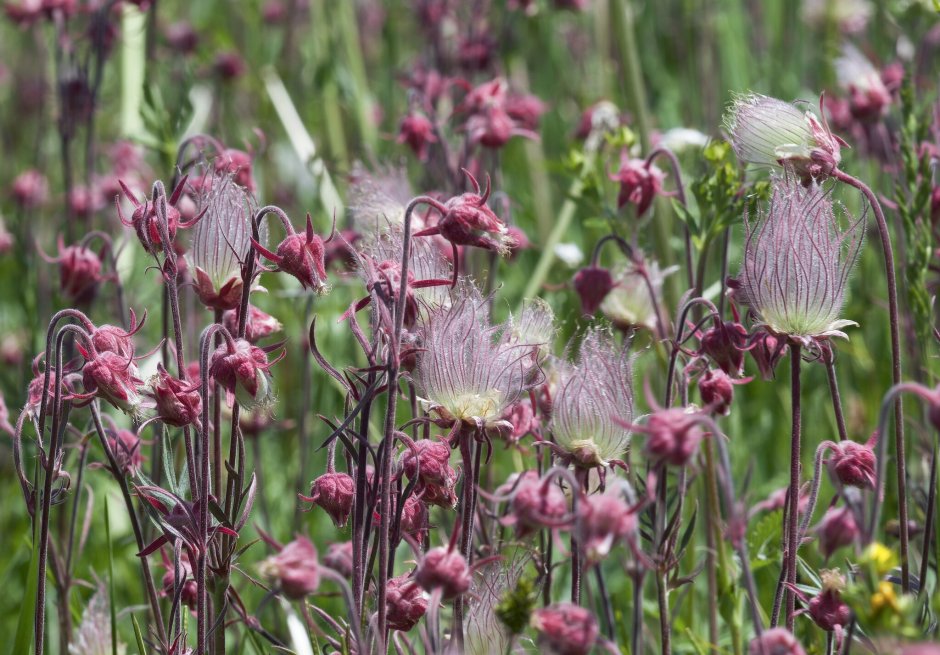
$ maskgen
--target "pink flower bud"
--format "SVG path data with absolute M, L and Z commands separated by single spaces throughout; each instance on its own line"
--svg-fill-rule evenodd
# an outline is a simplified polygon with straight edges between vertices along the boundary
M 414 628 L 426 612 L 428 607 L 428 599 L 419 585 L 408 575 L 402 575 L 388 580 L 386 591 L 388 625 L 391 629 L 406 632 Z
M 615 285 L 612 275 L 608 269 L 596 266 L 588 266 L 578 271 L 573 278 L 573 286 L 580 299 L 583 314 L 592 315 L 600 308 L 603 301 Z
M 675 466 L 685 466 L 697 451 L 699 443 L 705 435 L 694 414 L 680 408 L 658 410 L 649 415 L 645 429 L 648 435 L 645 451 L 653 460 L 663 462 Z
M 511 492 L 510 513 L 500 521 L 504 525 L 514 525 L 517 538 L 524 538 L 542 529 L 559 527 L 559 522 L 568 512 L 568 504 L 566 496 L 559 486 L 550 480 L 542 481 L 536 471 L 530 470 L 511 477 L 498 491 L 499 493 Z
M 587 561 L 594 563 L 598 562 L 607 556 L 614 544 L 633 535 L 637 530 L 637 522 L 636 515 L 618 494 L 605 493 L 587 496 L 579 502 L 575 529 L 579 544 L 586 556 Z
M 420 160 L 424 161 L 427 155 L 428 146 L 438 141 L 433 124 L 423 113 L 411 112 L 401 120 L 397 142 L 406 144 Z
M 848 440 L 836 443 L 832 447 L 832 453 L 828 461 L 828 466 L 831 473 L 842 485 L 862 488 L 873 489 L 875 482 L 875 456 L 872 445 Z
M 355 492 L 355 481 L 351 476 L 345 473 L 327 472 L 312 482 L 310 496 L 299 495 L 301 499 L 320 507 L 329 514 L 336 527 L 341 527 L 345 526 L 352 508 Z
M 210 358 L 209 367 L 209 374 L 226 392 L 230 406 L 235 398 L 242 406 L 251 408 L 269 401 L 272 395 L 270 375 L 267 371 L 273 363 L 269 363 L 265 351 L 251 344 L 246 339 L 239 339 L 231 343 L 225 342 L 217 348 Z
M 252 157 L 249 153 L 236 149 L 226 149 L 221 154 L 214 162 L 214 166 L 217 174 L 224 174 L 231 175 L 235 183 L 254 194 L 256 187 L 252 171 Z
M 452 198 L 444 204 L 445 213 L 436 226 L 415 233 L 415 236 L 428 236 L 439 234 L 454 245 L 461 246 L 471 246 L 493 251 L 507 255 L 512 244 L 506 224 L 485 204 L 490 193 L 489 181 L 484 192 L 474 177 L 467 173 L 474 188 L 474 192 L 468 192 Z
M 98 190 L 94 187 L 90 188 L 83 185 L 77 185 L 71 189 L 68 200 L 69 206 L 73 215 L 84 218 L 90 217 L 105 206 Z
M 246 322 L 245 339 L 253 344 L 281 330 L 283 326 L 277 319 L 254 306 L 249 304 L 248 318 Z M 233 336 L 238 333 L 238 309 L 232 309 L 224 312 L 223 317 L 223 324 Z
M 526 400 L 515 403 L 507 408 L 502 415 L 502 419 L 509 423 L 511 427 L 504 436 L 513 443 L 517 443 L 521 438 L 538 430 L 540 422 L 539 417 L 536 415 L 531 402 Z
M 118 469 L 115 473 L 120 476 L 134 476 L 139 471 L 144 459 L 141 450 L 141 442 L 138 436 L 129 430 L 120 429 L 106 431 L 108 443 Z
M 721 369 L 708 369 L 697 382 L 703 403 L 717 414 L 725 415 L 729 414 L 734 392 L 734 385 L 732 379 Z
M 134 205 L 134 210 L 129 220 L 124 217 L 120 204 L 117 205 L 119 217 L 122 224 L 128 227 L 133 227 L 141 243 L 146 250 L 151 253 L 162 252 L 164 246 L 159 223 L 160 219 L 156 202 L 145 199 L 142 203 L 133 193 L 124 182 L 119 180 L 119 184 L 124 195 Z M 166 229 L 168 238 L 172 242 L 175 238 L 177 232 L 180 227 L 191 227 L 202 216 L 195 216 L 189 221 L 183 221 L 180 211 L 177 206 L 183 198 L 183 192 L 187 178 L 183 178 L 177 185 L 170 197 L 166 199 Z
M 837 627 L 843 627 L 847 625 L 851 617 L 851 611 L 848 605 L 840 598 L 845 586 L 845 579 L 836 571 L 825 570 L 820 572 L 820 576 L 822 583 L 822 590 L 818 595 L 811 599 L 808 605 L 808 612 L 813 621 L 822 629 L 828 632 L 832 631 Z
M 151 394 L 155 401 L 158 414 L 162 422 L 177 427 L 182 427 L 196 423 L 199 419 L 202 409 L 201 397 L 198 386 L 170 375 L 162 365 L 158 363 L 158 373 L 150 382 Z
M 353 546 L 351 540 L 346 542 L 332 543 L 328 546 L 327 552 L 323 559 L 324 564 L 346 578 L 351 578 L 353 570 Z
M 442 547 L 434 547 L 427 552 L 419 564 L 415 573 L 415 581 L 428 592 L 432 592 L 438 589 L 442 590 L 442 600 L 449 600 L 465 593 L 471 588 L 471 572 L 466 560 L 461 553 Z
M 100 257 L 88 247 L 80 245 L 65 246 L 61 236 L 58 241 L 58 255 L 55 259 L 39 253 L 48 262 L 58 264 L 60 276 L 60 289 L 64 296 L 76 304 L 83 305 L 90 303 L 95 297 L 99 284 L 105 278 L 102 274 L 102 263 Z
M 544 103 L 537 96 L 530 94 L 512 94 L 507 97 L 505 104 L 506 113 L 521 127 L 534 132 L 538 130 L 541 116 L 545 113 L 547 109 Z
M 740 377 L 743 371 L 744 361 L 744 350 L 747 344 L 747 331 L 740 323 L 731 321 L 717 322 L 702 335 L 700 342 L 700 351 L 712 359 L 721 370 L 733 377 Z
M 242 57 L 236 52 L 220 52 L 216 57 L 213 63 L 213 68 L 217 75 L 224 80 L 230 81 L 242 76 L 246 70 L 246 64 Z
M 457 475 L 449 463 L 451 451 L 449 446 L 443 442 L 426 439 L 422 439 L 409 445 L 401 457 L 401 465 L 404 472 L 411 479 L 419 476 L 422 483 L 429 484 L 452 484 Z
M 143 381 L 136 377 L 137 369 L 132 359 L 109 351 L 90 353 L 79 345 L 78 349 L 86 359 L 82 372 L 83 385 L 87 394 L 93 394 L 133 416 L 139 415 L 142 401 L 138 391 Z
M 619 182 L 620 186 L 618 197 L 618 209 L 629 203 L 635 205 L 637 218 L 643 216 L 651 205 L 655 196 L 661 193 L 664 174 L 659 168 L 641 159 L 630 158 L 624 151 L 621 155 L 620 168 L 614 173 L 610 174 L 610 179 Z
M 48 183 L 44 175 L 35 169 L 29 169 L 20 174 L 13 180 L 11 191 L 13 199 L 22 209 L 35 209 L 44 204 L 48 198 Z
M 766 630 L 760 636 L 750 641 L 749 650 L 750 655 L 805 655 L 805 651 L 793 635 L 789 631 L 784 628 L 779 627 Z
M 287 598 L 296 600 L 301 599 L 317 590 L 320 580 L 320 573 L 316 549 L 310 540 L 303 536 L 298 536 L 295 540 L 287 544 L 275 555 L 269 558 L 262 563 L 261 567 L 264 574 L 276 579 L 282 592 Z
M 774 378 L 776 367 L 787 350 L 785 340 L 765 332 L 756 336 L 754 344 L 750 351 L 753 358 L 757 364 L 762 376 L 763 380 L 770 380 Z
M 324 245 L 322 239 L 314 233 L 311 218 L 308 213 L 306 231 L 302 233 L 290 232 L 273 253 L 265 248 L 261 244 L 254 242 L 255 248 L 264 256 L 278 265 L 279 269 L 297 278 L 305 289 L 312 289 L 319 292 L 325 289 L 326 283 L 326 276 L 324 252 Z
M 595 617 L 588 609 L 565 602 L 538 609 L 532 614 L 531 625 L 539 634 L 539 646 L 549 648 L 549 652 L 559 655 L 587 655 L 593 648 L 598 638 L 599 630 Z
M 164 31 L 164 35 L 170 47 L 181 54 L 185 55 L 193 53 L 198 45 L 198 36 L 191 24 L 185 21 L 180 21 L 168 25 Z
M 820 549 L 827 560 L 838 548 L 850 545 L 859 537 L 860 533 L 853 512 L 847 507 L 829 509 L 820 522 L 816 529 L 818 535 Z

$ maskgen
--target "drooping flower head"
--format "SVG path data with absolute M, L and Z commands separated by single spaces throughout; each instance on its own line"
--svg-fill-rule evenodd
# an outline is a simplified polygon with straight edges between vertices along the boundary
M 737 290 L 740 300 L 750 306 L 770 333 L 796 339 L 807 344 L 812 340 L 838 336 L 848 338 L 840 329 L 856 323 L 839 318 L 849 275 L 859 253 L 863 235 L 863 219 L 839 221 L 828 190 L 813 183 L 805 187 L 787 175 L 774 177 L 771 204 L 754 220 L 745 220 L 748 231 L 743 264 Z
M 620 184 L 617 203 L 619 209 L 628 204 L 635 204 L 637 217 L 642 217 L 651 205 L 655 197 L 662 192 L 662 185 L 665 175 L 662 170 L 642 159 L 631 158 L 625 150 L 621 155 L 620 165 L 617 171 L 609 175 L 610 179 Z
M 193 230 L 191 248 L 189 255 L 196 292 L 202 302 L 211 308 L 225 310 L 236 308 L 240 303 L 242 292 L 241 264 L 251 251 L 252 218 L 256 208 L 256 202 L 247 190 L 236 184 L 230 174 L 213 175 L 204 186 L 205 190 L 199 204 L 205 214 Z M 267 224 L 262 222 L 259 229 L 262 245 L 267 242 Z
M 320 581 L 320 567 L 318 562 L 316 549 L 311 541 L 303 536 L 298 536 L 295 540 L 282 547 L 277 554 L 266 559 L 260 566 L 263 574 L 276 580 L 280 589 L 287 598 L 294 599 L 300 599 L 316 591 Z
M 202 408 L 201 396 L 197 385 L 185 380 L 171 376 L 159 362 L 157 366 L 158 372 L 149 382 L 150 389 L 149 393 L 154 399 L 160 420 L 169 425 L 180 427 L 198 423 Z
M 830 132 L 827 125 L 810 110 L 802 111 L 795 105 L 778 99 L 758 94 L 751 93 L 737 96 L 724 119 L 725 128 L 730 135 L 733 148 L 742 162 L 763 166 L 778 167 L 787 164 L 803 178 L 815 178 L 828 175 L 841 162 L 840 147 L 844 142 Z
M 628 423 L 632 421 L 634 406 L 632 383 L 632 357 L 627 348 L 618 346 L 610 334 L 594 328 L 585 337 L 581 345 L 579 357 L 576 364 L 559 364 L 559 378 L 552 408 L 551 431 L 557 445 L 579 465 L 584 467 L 603 466 L 621 457 L 630 441 L 630 430 L 614 421 L 614 415 Z
M 414 378 L 420 392 L 440 419 L 451 424 L 458 422 L 482 428 L 500 427 L 504 410 L 517 401 L 523 392 L 537 385 L 539 381 L 538 367 L 530 353 L 540 344 L 522 343 L 515 340 L 508 326 L 489 324 L 487 302 L 472 283 L 465 281 L 454 289 L 450 306 L 432 308 L 420 332 L 421 350 L 418 354 Z
M 249 408 L 264 406 L 271 400 L 273 395 L 270 368 L 279 358 L 269 363 L 266 350 L 253 345 L 244 339 L 225 341 L 212 353 L 209 362 L 209 374 L 226 391 L 227 401 L 230 406 L 236 398 L 241 406 Z
M 409 631 L 416 626 L 428 609 L 428 598 L 420 586 L 408 575 L 402 575 L 388 580 L 386 591 L 386 598 L 388 609 L 388 624 L 390 629 L 405 632 Z
M 462 554 L 445 546 L 441 546 L 430 549 L 424 556 L 415 571 L 415 581 L 429 593 L 439 589 L 443 600 L 448 600 L 464 594 L 470 589 L 472 579 L 470 567 Z
M 531 624 L 539 634 L 539 645 L 547 648 L 549 652 L 558 655 L 586 655 L 591 652 L 599 636 L 599 630 L 596 619 L 590 610 L 567 602 L 562 602 L 538 609 L 532 615 Z
M 102 272 L 102 264 L 101 255 L 97 254 L 89 247 L 81 243 L 66 246 L 60 234 L 57 242 L 58 256 L 54 258 L 48 256 L 40 251 L 40 255 L 46 262 L 58 264 L 60 276 L 60 290 L 67 299 L 79 305 L 89 304 L 94 298 L 100 284 L 105 278 Z
M 147 252 L 155 253 L 162 251 L 164 246 L 159 223 L 159 215 L 156 199 L 145 199 L 141 202 L 122 180 L 119 184 L 127 200 L 135 207 L 130 219 L 125 218 L 119 199 L 116 203 L 119 218 L 122 224 L 128 227 L 133 227 L 142 245 Z M 193 226 L 202 216 L 197 214 L 191 221 L 184 221 L 177 206 L 182 197 L 187 179 L 185 176 L 177 185 L 170 197 L 166 199 L 166 229 L 168 238 L 172 242 L 176 235 L 178 228 L 188 228 Z
M 293 226 L 284 218 L 284 224 L 288 234 L 273 253 L 262 244 L 253 241 L 253 245 L 259 253 L 277 265 L 278 269 L 291 275 L 299 281 L 304 289 L 311 289 L 319 293 L 326 288 L 325 254 L 323 239 L 314 232 L 310 213 L 306 217 L 306 230 L 300 233 L 295 232 Z
M 848 43 L 843 46 L 841 54 L 836 60 L 834 65 L 839 84 L 848 95 L 849 109 L 854 118 L 863 122 L 875 122 L 882 118 L 890 106 L 892 99 L 890 92 L 882 79 L 881 74 L 859 49 Z

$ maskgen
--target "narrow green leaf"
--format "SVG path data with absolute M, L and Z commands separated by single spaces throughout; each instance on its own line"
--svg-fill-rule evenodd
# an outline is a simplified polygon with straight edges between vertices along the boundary
M 132 620 L 139 653 L 139 655 L 147 655 L 147 651 L 145 645 L 141 629 L 137 620 L 135 616 L 132 615 Z

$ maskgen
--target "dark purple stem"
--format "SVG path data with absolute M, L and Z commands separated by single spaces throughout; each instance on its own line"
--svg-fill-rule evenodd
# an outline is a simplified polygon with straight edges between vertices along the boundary
M 791 411 L 792 415 L 789 492 L 788 499 L 789 505 L 786 530 L 787 538 L 787 547 L 785 552 L 788 589 L 786 590 L 785 621 L 788 630 L 793 631 L 796 594 L 792 590 L 796 585 L 797 563 L 797 555 L 799 543 L 798 518 L 800 474 L 801 430 L 801 389 L 800 385 L 801 361 L 801 345 L 792 342 L 790 346 L 791 368 Z

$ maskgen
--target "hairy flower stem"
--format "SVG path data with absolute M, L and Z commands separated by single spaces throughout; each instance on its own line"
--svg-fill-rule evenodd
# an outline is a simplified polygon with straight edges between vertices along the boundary
M 884 254 L 886 279 L 888 290 L 888 298 L 892 356 L 892 380 L 894 385 L 900 384 L 902 375 L 896 277 L 893 252 L 888 225 L 879 201 L 871 189 L 864 182 L 836 168 L 832 174 L 836 179 L 857 189 L 863 194 L 870 205 L 875 216 Z M 896 396 L 895 401 L 895 458 L 899 515 L 900 552 L 902 572 L 902 589 L 906 594 L 910 589 L 910 576 L 908 556 L 909 548 L 909 532 L 906 481 L 906 463 L 903 406 L 901 396 Z
M 615 632 L 616 622 L 613 607 L 609 593 L 606 584 L 605 579 L 601 565 L 599 563 L 594 565 L 594 570 L 596 582 L 598 587 L 597 591 L 602 608 L 605 621 L 606 634 L 609 640 L 613 641 L 617 638 Z
M 665 562 L 668 558 L 666 543 L 667 487 L 668 479 L 668 473 L 665 466 L 660 466 L 657 478 L 655 524 L 656 546 L 661 561 Z M 662 655 L 669 655 L 671 651 L 671 624 L 668 601 L 667 574 L 665 564 L 661 563 L 657 566 L 656 577 L 657 600 L 659 615 L 661 651 Z
M 631 653 L 638 654 L 642 653 L 643 635 L 643 579 L 645 576 L 645 571 L 638 565 L 631 575 L 633 582 L 633 595 L 631 619 Z
M 120 469 L 109 442 L 102 424 L 100 410 L 97 400 L 90 405 L 93 421 L 98 438 L 106 455 L 112 475 L 120 488 L 139 552 L 143 551 L 146 545 L 142 528 L 132 500 L 125 474 Z M 141 565 L 142 575 L 153 621 L 162 643 L 165 643 L 167 638 L 158 596 L 147 557 L 137 557 Z
M 834 414 L 837 426 L 839 440 L 843 441 L 848 439 L 847 430 L 841 400 L 835 368 L 834 357 L 830 355 L 829 357 L 824 356 L 824 363 L 826 368 L 828 384 L 832 401 Z
M 402 246 L 401 279 L 394 315 L 394 328 L 389 344 L 387 370 L 387 402 L 383 433 L 384 454 L 381 462 L 379 507 L 381 516 L 386 517 L 379 524 L 379 567 L 376 590 L 377 604 L 377 622 L 376 633 L 382 643 L 386 643 L 387 619 L 387 609 L 386 594 L 391 555 L 390 548 L 391 519 L 392 514 L 391 495 L 392 453 L 395 436 L 400 362 L 400 350 L 405 310 L 404 300 L 407 296 L 408 274 L 410 265 L 411 243 L 412 236 L 411 227 L 413 212 L 418 205 L 426 204 L 439 209 L 440 204 L 432 198 L 420 195 L 410 201 L 404 213 Z
M 785 567 L 787 572 L 786 579 L 788 586 L 785 592 L 785 620 L 787 629 L 793 632 L 796 594 L 792 591 L 796 586 L 797 563 L 797 555 L 799 543 L 798 524 L 799 513 L 801 428 L 801 382 L 800 378 L 801 356 L 801 346 L 796 343 L 790 343 L 791 369 L 791 412 L 792 418 L 791 433 L 790 478 L 788 496 L 788 510 L 786 530 Z

